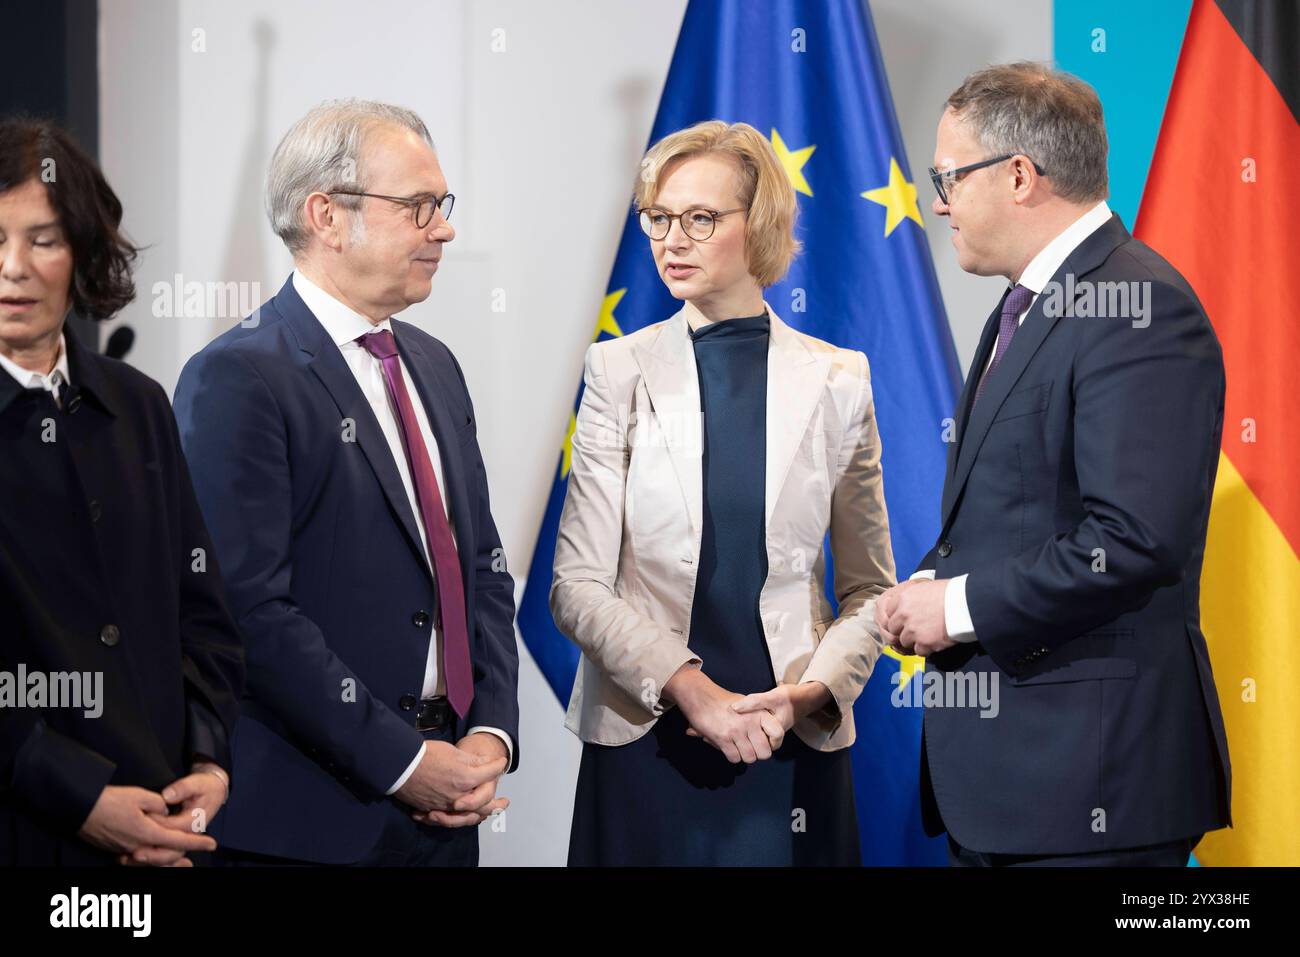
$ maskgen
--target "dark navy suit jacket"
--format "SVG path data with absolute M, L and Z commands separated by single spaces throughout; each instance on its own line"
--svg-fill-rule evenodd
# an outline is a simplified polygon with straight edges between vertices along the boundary
M 985 718 L 976 707 L 926 707 L 922 751 L 922 815 L 930 835 L 946 830 L 963 846 L 988 853 L 1061 854 L 1120 849 L 1188 837 L 1229 824 L 1230 766 L 1222 716 L 1199 618 L 1199 583 L 1222 428 L 1225 379 L 1219 342 L 1194 292 L 1177 271 L 1113 217 L 1072 252 L 1053 279 L 1076 297 L 1106 292 L 1103 282 L 1146 283 L 1150 325 L 1128 319 L 1047 315 L 1048 296 L 1039 295 L 971 413 L 974 388 L 996 341 L 1001 305 L 988 320 L 959 404 L 956 443 L 949 449 L 939 540 L 921 564 L 946 580 L 968 572 L 967 601 L 977 638 L 930 657 L 937 674 L 984 673 L 998 681 L 999 713 Z
M 376 843 L 385 818 L 385 794 L 417 754 L 424 738 L 414 727 L 429 643 L 436 588 L 390 446 L 340 351 L 289 282 L 256 316 L 217 338 L 188 362 L 178 383 L 174 407 L 198 495 L 226 576 L 229 598 L 246 639 L 249 684 L 233 740 L 235 787 L 212 833 L 225 847 L 332 864 L 356 861 Z M 514 590 L 493 519 L 472 405 L 460 367 L 446 346 L 408 323 L 392 321 L 395 338 L 438 443 L 464 583 L 474 683 L 474 701 L 456 736 L 479 724 L 503 729 L 514 741 L 512 771 L 519 760 Z

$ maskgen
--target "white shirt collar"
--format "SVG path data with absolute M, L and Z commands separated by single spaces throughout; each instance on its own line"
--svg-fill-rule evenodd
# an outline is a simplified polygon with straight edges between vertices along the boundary
M 0 364 L 23 388 L 43 388 L 47 391 L 57 392 L 58 388 L 70 382 L 68 360 L 63 331 L 59 336 L 58 355 L 55 365 L 51 372 L 45 375 L 19 366 L 7 357 L 0 355 Z
M 1019 280 L 1019 284 L 1028 288 L 1036 294 L 1041 293 L 1046 285 L 1071 253 L 1090 235 L 1107 222 L 1111 216 L 1111 211 L 1104 199 L 1081 216 L 1052 240 L 1028 263 Z
M 386 318 L 380 323 L 373 323 L 366 317 L 356 312 L 311 281 L 300 270 L 295 269 L 292 275 L 293 286 L 305 304 L 324 328 L 334 343 L 340 347 L 354 341 L 363 335 L 380 330 L 391 330 L 390 320 Z

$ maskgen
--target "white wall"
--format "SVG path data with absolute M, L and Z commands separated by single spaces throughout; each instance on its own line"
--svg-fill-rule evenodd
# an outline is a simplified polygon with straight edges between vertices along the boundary
M 326 98 L 361 95 L 417 109 L 430 128 L 456 202 L 457 240 L 448 247 L 430 299 L 402 315 L 445 341 L 460 359 L 474 396 L 497 522 L 521 588 L 622 225 L 637 160 L 646 144 L 686 0 L 444 0 L 440 2 L 252 0 L 101 0 L 101 156 L 106 175 L 124 201 L 128 234 L 149 247 L 136 274 L 139 299 L 118 319 L 138 332 L 130 360 L 171 392 L 184 360 L 235 319 L 154 317 L 152 286 L 181 274 L 185 281 L 260 283 L 261 300 L 275 294 L 292 263 L 267 223 L 260 204 L 266 164 L 282 132 L 309 107 Z M 967 72 L 988 62 L 1050 56 L 1050 0 L 998 0 L 973 6 L 958 0 L 875 0 L 873 10 L 963 369 L 999 292 L 998 282 L 965 276 L 956 267 L 945 225 L 926 213 L 934 129 L 943 100 Z M 481 832 L 484 864 L 563 864 L 580 746 L 562 726 L 562 709 L 521 646 L 522 765 L 500 788 L 513 801 L 505 833 Z M 496 289 L 505 290 L 506 311 L 491 311 Z

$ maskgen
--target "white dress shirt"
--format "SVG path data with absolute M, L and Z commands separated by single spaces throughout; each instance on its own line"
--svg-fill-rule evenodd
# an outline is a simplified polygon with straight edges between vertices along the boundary
M 422 551 L 430 568 L 427 534 L 406 455 L 398 416 L 389 396 L 382 364 L 357 339 L 364 335 L 381 330 L 393 331 L 389 318 L 374 324 L 319 287 L 296 269 L 291 277 L 296 291 L 339 349 L 378 421 L 394 459 L 420 535 Z M 427 448 L 454 542 L 455 529 L 450 520 L 450 508 L 438 445 L 429 423 L 426 411 L 404 361 L 399 355 L 399 364 L 404 382 L 414 410 L 420 434 Z M 445 695 L 445 682 L 439 668 L 443 637 L 435 622 L 430 625 L 431 632 L 422 688 L 422 698 Z M 509 735 L 500 729 L 476 725 L 466 733 L 489 732 L 500 738 L 507 748 L 508 764 L 512 762 L 513 747 Z M 387 792 L 392 794 L 402 787 L 418 765 L 424 752 L 422 747 L 407 768 Z
M 1081 216 L 1046 245 L 1026 266 L 1018 282 L 1035 293 L 1026 307 L 1017 317 L 1018 328 L 1048 283 L 1067 258 L 1083 241 L 1111 218 L 1111 212 L 1106 201 L 1102 201 Z M 958 642 L 972 642 L 977 640 L 966 597 L 966 584 L 967 574 L 949 580 L 944 593 L 945 625 L 949 638 Z M 935 569 L 922 569 L 911 575 L 913 579 L 923 578 L 933 580 L 935 576 Z M 992 349 L 981 375 L 987 375 L 997 349 Z
M 55 402 L 61 409 L 62 405 L 60 394 L 61 388 L 70 383 L 67 353 L 65 346 L 64 333 L 60 332 L 57 358 L 53 369 L 46 375 L 21 367 L 0 353 L 0 366 L 14 378 L 22 387 L 31 389 L 42 388 L 52 393 Z

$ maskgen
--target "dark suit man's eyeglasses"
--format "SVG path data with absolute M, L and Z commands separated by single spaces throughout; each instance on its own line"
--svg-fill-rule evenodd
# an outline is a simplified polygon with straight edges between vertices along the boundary
M 449 192 L 441 198 L 427 196 L 415 197 L 400 197 L 364 192 L 341 190 L 329 191 L 329 195 L 347 195 L 377 198 L 400 204 L 413 209 L 416 228 L 425 229 L 432 221 L 435 209 L 440 210 L 444 220 L 449 220 L 455 201 L 455 195 Z
M 1024 154 L 1006 154 L 955 169 L 940 171 L 933 167 L 929 168 L 930 177 L 942 204 L 949 206 L 948 191 L 968 173 L 1011 159 L 1015 156 Z M 1035 162 L 1030 160 L 1036 173 L 1041 176 L 1047 175 L 1043 169 Z

